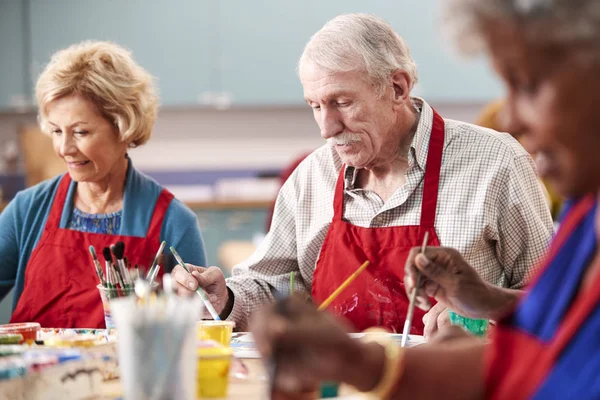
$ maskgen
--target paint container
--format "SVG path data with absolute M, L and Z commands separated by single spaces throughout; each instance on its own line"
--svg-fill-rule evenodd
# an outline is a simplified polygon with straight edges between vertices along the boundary
M 452 325 L 456 325 L 460 326 L 467 331 L 477 336 L 485 336 L 487 332 L 489 325 L 489 321 L 484 319 L 474 319 L 465 317 L 454 312 L 448 309 L 450 320 Z
M 23 342 L 24 340 L 23 336 L 20 334 L 14 334 L 10 333 L 8 334 L 0 334 L 0 345 L 17 345 Z
M 229 372 L 232 356 L 232 349 L 228 347 L 216 346 L 204 346 L 201 344 L 197 351 L 197 361 L 198 365 L 197 374 L 197 398 L 218 398 L 227 396 L 229 377 Z
M 134 293 L 133 287 L 126 289 L 107 288 L 99 284 L 97 287 L 100 293 L 101 298 L 102 302 L 105 320 L 106 329 L 112 329 L 116 328 L 115 322 L 114 322 L 110 308 L 110 300 L 122 296 L 128 296 Z
M 45 346 L 50 347 L 72 348 L 83 347 L 93 347 L 99 344 L 102 344 L 98 336 L 91 334 L 69 334 L 71 335 L 60 336 L 56 336 L 45 340 Z
M 231 321 L 214 321 L 198 321 L 196 327 L 196 331 L 198 340 L 203 341 L 213 340 L 223 346 L 227 347 L 230 346 L 233 328 L 235 324 Z
M 21 343 L 33 344 L 37 339 L 38 333 L 41 328 L 40 324 L 35 322 L 29 322 L 25 323 L 17 323 L 2 325 L 0 325 L 0 334 L 21 334 L 23 338 Z

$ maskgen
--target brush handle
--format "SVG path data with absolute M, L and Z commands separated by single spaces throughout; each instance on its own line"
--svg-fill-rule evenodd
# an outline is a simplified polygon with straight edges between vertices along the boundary
M 413 289 L 411 293 L 410 301 L 407 315 L 403 329 L 402 337 L 401 342 L 401 347 L 405 347 L 408 340 L 409 333 L 412 326 L 412 322 L 414 314 L 414 311 L 418 289 L 420 285 L 421 278 L 421 274 L 418 272 L 417 277 L 416 285 Z
M 412 326 L 412 323 L 416 301 L 417 294 L 421 283 L 421 275 L 420 271 L 417 271 L 417 276 L 415 286 L 411 294 L 407 316 L 405 320 L 401 342 L 401 347 L 405 347 L 408 339 L 408 336 Z M 427 231 L 424 236 L 424 238 L 421 249 L 421 254 L 424 254 L 427 246 L 429 236 L 429 232 Z
M 355 278 L 368 267 L 369 261 L 367 260 L 335 290 L 318 308 L 319 311 L 326 309 L 337 297 L 346 287 L 350 285 Z
M 154 273 L 154 269 L 157 268 L 157 267 L 159 260 L 160 255 L 162 254 L 166 245 L 166 241 L 162 241 L 164 242 L 161 242 L 160 246 L 150 267 L 147 274 L 146 279 L 146 280 L 150 280 L 150 279 Z

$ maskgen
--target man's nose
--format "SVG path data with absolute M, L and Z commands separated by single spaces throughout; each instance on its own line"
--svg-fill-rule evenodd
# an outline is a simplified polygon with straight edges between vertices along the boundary
M 320 117 L 321 119 L 320 124 L 321 134 L 324 139 L 328 139 L 333 137 L 341 133 L 344 129 L 344 125 L 338 112 L 334 110 L 323 109 L 320 113 Z

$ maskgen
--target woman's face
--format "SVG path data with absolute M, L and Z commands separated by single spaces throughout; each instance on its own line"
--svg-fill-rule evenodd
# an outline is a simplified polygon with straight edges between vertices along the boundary
M 78 95 L 72 95 L 55 100 L 47 106 L 47 120 L 56 154 L 65 161 L 71 178 L 78 182 L 100 182 L 107 179 L 113 174 L 126 166 L 125 157 L 127 150 L 127 144 L 120 141 L 117 127 L 101 115 L 92 102 Z
M 486 38 L 494 67 L 505 82 L 508 89 L 507 107 L 508 131 L 522 134 L 530 152 L 535 153 L 540 174 L 565 196 L 578 196 L 591 192 L 596 193 L 600 188 L 600 109 L 600 63 L 582 57 L 590 54 L 592 50 L 583 46 L 542 45 L 529 42 L 521 29 L 504 21 L 498 21 L 487 24 Z

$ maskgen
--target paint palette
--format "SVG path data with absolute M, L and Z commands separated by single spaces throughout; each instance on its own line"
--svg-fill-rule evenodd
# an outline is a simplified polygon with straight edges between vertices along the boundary
M 76 337 L 85 338 L 89 341 L 89 339 L 95 337 L 96 339 L 96 344 L 116 343 L 116 330 L 112 329 L 111 330 L 103 329 L 75 329 L 53 328 L 42 328 L 38 334 L 38 340 L 51 342 L 54 341 L 59 341 L 65 338 L 78 338 Z
M 237 332 L 232 334 L 231 344 L 235 357 L 240 358 L 261 358 L 260 354 L 256 348 L 252 334 L 247 332 Z M 407 347 L 414 347 L 425 343 L 424 337 L 419 335 L 409 335 L 407 343 Z M 402 334 L 389 334 L 393 341 L 400 345 L 402 338 Z M 366 335 L 363 333 L 349 333 L 350 338 L 359 339 Z
M 409 335 L 408 338 L 406 347 L 414 347 L 425 343 L 424 337 L 420 335 Z M 393 341 L 400 345 L 403 335 L 401 334 L 390 333 L 389 335 Z M 365 333 L 350 333 L 349 336 L 356 339 L 359 339 L 365 336 Z

